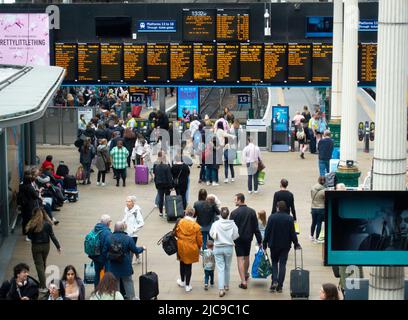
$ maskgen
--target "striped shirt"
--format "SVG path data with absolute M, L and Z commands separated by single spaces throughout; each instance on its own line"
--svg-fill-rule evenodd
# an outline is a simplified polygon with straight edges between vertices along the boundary
M 112 160 L 112 165 L 114 169 L 125 169 L 127 166 L 127 158 L 129 154 L 128 150 L 125 147 L 119 148 L 117 146 L 113 148 L 110 153 Z

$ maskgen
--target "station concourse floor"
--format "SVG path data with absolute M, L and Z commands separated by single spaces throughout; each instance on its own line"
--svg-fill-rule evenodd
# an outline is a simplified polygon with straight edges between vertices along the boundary
M 111 173 L 106 176 L 107 185 L 103 187 L 96 185 L 96 169 L 91 175 L 91 185 L 79 185 L 80 197 L 78 203 L 65 203 L 60 212 L 53 212 L 60 223 L 53 229 L 62 247 L 60 256 L 52 243 L 47 265 L 54 265 L 59 268 L 61 275 L 65 266 L 69 264 L 74 265 L 82 279 L 84 272 L 84 264 L 90 262 L 83 249 L 83 243 L 85 236 L 94 226 L 102 214 L 109 214 L 114 222 L 122 219 L 127 195 L 136 195 L 138 205 L 142 208 L 145 224 L 139 235 L 138 245 L 146 245 L 148 254 L 148 270 L 156 272 L 159 278 L 159 299 L 202 300 L 238 300 L 243 299 L 266 300 L 290 300 L 289 283 L 289 271 L 294 268 L 294 250 L 290 251 L 287 266 L 286 277 L 282 293 L 269 293 L 270 279 L 250 279 L 247 290 L 237 288 L 240 282 L 235 253 L 232 261 L 230 289 L 223 298 L 218 298 L 217 275 L 215 271 L 215 285 L 207 291 L 203 290 L 204 274 L 201 261 L 193 265 L 191 285 L 194 289 L 187 294 L 184 289 L 177 286 L 176 281 L 179 276 L 179 264 L 175 255 L 167 256 L 157 242 L 164 234 L 173 228 L 173 224 L 168 223 L 165 218 L 160 218 L 158 209 L 153 206 L 156 190 L 153 183 L 146 185 L 134 185 L 134 169 L 129 167 L 126 187 L 116 187 Z M 258 194 L 248 195 L 246 167 L 235 166 L 236 177 L 234 183 L 224 184 L 224 167 L 219 169 L 220 186 L 208 186 L 198 183 L 199 170 L 195 164 L 191 169 L 189 204 L 196 202 L 199 188 L 206 188 L 208 192 L 216 194 L 222 202 L 221 206 L 228 206 L 231 212 L 234 208 L 233 195 L 242 191 L 246 198 L 246 204 L 257 211 L 263 209 L 270 214 L 274 192 L 278 190 L 281 177 L 289 180 L 289 190 L 294 193 L 296 211 L 300 228 L 299 241 L 303 248 L 304 268 L 310 271 L 310 299 L 319 299 L 319 291 L 322 284 L 327 282 L 338 283 L 330 267 L 323 267 L 322 251 L 323 245 L 312 243 L 309 238 L 311 220 L 310 207 L 310 187 L 316 183 L 318 175 L 318 157 L 307 152 L 303 161 L 297 152 L 270 152 L 262 151 L 262 157 L 266 167 L 265 185 L 261 186 Z M 57 166 L 61 159 L 69 166 L 71 174 L 75 174 L 79 161 L 79 154 L 75 147 L 37 146 L 37 153 L 42 162 L 48 153 L 54 156 L 53 162 Z M 30 275 L 37 276 L 31 253 L 31 246 L 21 234 L 21 227 L 17 226 L 15 233 L 18 237 L 12 256 L 7 268 L 5 278 L 11 278 L 13 266 L 20 262 L 26 262 L 30 267 Z M 360 179 L 361 183 L 370 167 L 372 154 L 365 153 L 359 148 L 358 155 L 359 167 L 362 173 Z M 138 296 L 138 278 L 142 271 L 142 264 L 133 265 L 135 291 Z M 255 241 L 250 254 L 250 269 L 255 253 Z M 93 291 L 93 285 L 86 285 L 86 297 Z M 364 276 L 368 279 L 368 268 Z

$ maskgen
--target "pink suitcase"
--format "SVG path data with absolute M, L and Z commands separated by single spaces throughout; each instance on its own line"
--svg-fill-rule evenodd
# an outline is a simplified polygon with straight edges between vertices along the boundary
M 149 176 L 148 167 L 144 165 L 137 165 L 135 169 L 135 183 L 138 184 L 148 184 L 149 178 Z

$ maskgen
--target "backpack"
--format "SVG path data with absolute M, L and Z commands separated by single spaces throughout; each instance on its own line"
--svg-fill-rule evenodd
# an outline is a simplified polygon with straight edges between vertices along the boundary
M 298 140 L 304 140 L 305 136 L 305 132 L 302 126 L 301 128 L 299 128 L 296 134 L 297 141 Z
M 327 174 L 326 173 L 325 178 L 326 178 L 325 187 L 328 188 L 335 187 L 336 185 L 336 172 L 332 172 Z
M 163 249 L 167 255 L 172 255 L 176 253 L 177 253 L 177 240 L 174 235 L 174 231 L 171 231 L 167 233 L 158 241 L 157 245 L 163 244 L 162 245 Z
M 95 230 L 92 230 L 86 235 L 84 243 L 84 248 L 85 252 L 89 257 L 98 256 L 101 254 L 101 246 L 100 237 L 99 235 L 102 231 L 95 232 Z
M 108 259 L 112 261 L 118 262 L 122 262 L 125 254 L 124 255 L 124 250 L 123 245 L 120 241 L 113 239 L 111 244 L 110 245 L 109 250 L 107 256 Z

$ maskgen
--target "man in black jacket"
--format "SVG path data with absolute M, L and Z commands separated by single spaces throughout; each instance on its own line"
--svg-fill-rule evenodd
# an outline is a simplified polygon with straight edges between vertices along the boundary
M 160 151 L 158 154 L 158 162 L 153 166 L 154 180 L 157 191 L 158 192 L 160 217 L 163 217 L 163 211 L 164 195 L 170 195 L 170 192 L 173 187 L 173 178 L 170 165 L 166 163 L 165 155 Z
M 292 241 L 295 246 L 295 250 L 300 248 L 294 226 L 294 219 L 288 214 L 288 210 L 285 201 L 279 201 L 277 205 L 278 209 L 278 213 L 270 215 L 265 231 L 263 243 L 263 248 L 266 249 L 269 245 L 272 263 L 272 283 L 270 289 L 273 292 L 277 291 L 277 292 L 281 293 L 285 277 L 287 260 Z
M 320 176 L 325 176 L 325 174 L 330 172 L 330 160 L 333 152 L 334 144 L 333 140 L 331 138 L 331 134 L 329 130 L 326 130 L 323 135 L 323 139 L 320 140 L 318 144 L 319 162 L 319 170 Z
M 293 194 L 289 191 L 287 189 L 288 185 L 288 181 L 285 179 L 281 179 L 280 184 L 280 191 L 275 192 L 273 202 L 272 211 L 271 213 L 273 214 L 277 212 L 277 205 L 279 201 L 284 201 L 289 212 L 291 211 L 294 220 L 295 222 L 297 220 L 296 216 L 296 212 L 294 204 L 294 198 Z
M 29 266 L 24 263 L 19 263 L 14 268 L 14 277 L 7 283 L 9 284 L 3 283 L 2 289 L 7 287 L 6 300 L 37 300 L 39 295 L 38 281 L 33 278 L 29 276 Z
M 249 259 L 251 244 L 254 235 L 255 235 L 259 246 L 261 246 L 262 238 L 259 228 L 256 213 L 254 209 L 248 207 L 245 203 L 245 196 L 241 193 L 235 194 L 235 203 L 238 208 L 231 212 L 230 220 L 233 220 L 238 227 L 239 237 L 235 242 L 235 248 L 237 257 L 238 269 L 242 283 L 238 286 L 242 289 L 247 289 L 247 281 L 249 277 L 248 268 L 249 270 Z

